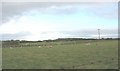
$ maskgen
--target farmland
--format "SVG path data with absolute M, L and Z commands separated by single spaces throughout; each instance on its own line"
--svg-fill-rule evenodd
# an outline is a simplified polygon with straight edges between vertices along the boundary
M 64 41 L 46 42 L 26 42 L 18 44 L 13 46 L 9 45 L 2 45 L 4 46 L 2 49 L 2 65 L 3 69 L 117 69 L 118 67 L 118 41 L 116 40 L 79 40 L 75 41 Z

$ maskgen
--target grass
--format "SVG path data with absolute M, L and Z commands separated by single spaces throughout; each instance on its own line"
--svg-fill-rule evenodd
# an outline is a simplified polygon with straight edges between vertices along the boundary
M 13 49 L 8 48 L 4 48 L 2 49 L 3 55 L 3 61 L 2 59 L 3 65 L 3 69 L 74 69 L 72 68 L 77 69 L 117 69 L 118 67 L 118 41 L 116 40 L 100 40 L 102 41 L 93 42 L 92 41 L 90 45 L 86 45 L 85 41 L 84 43 L 82 43 L 72 44 L 73 42 L 71 44 L 67 44 L 61 45 L 58 43 L 62 43 L 60 42 L 55 42 L 55 43 L 60 45 L 53 45 L 53 47 L 52 48 L 48 48 L 44 47 L 38 48 L 38 46 L 32 46 L 28 48 L 27 47 L 21 48 L 11 48 Z

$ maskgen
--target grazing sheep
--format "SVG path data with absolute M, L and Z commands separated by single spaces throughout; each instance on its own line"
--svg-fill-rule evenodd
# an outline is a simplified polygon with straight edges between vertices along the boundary
M 52 46 L 49 46 L 49 48 L 52 48 Z
M 40 48 L 41 48 L 41 46 L 37 47 Z
M 90 45 L 90 43 L 86 43 L 85 45 Z
M 46 46 L 49 48 L 52 48 L 51 44 L 50 46 Z
M 9 48 L 12 49 L 12 47 Z

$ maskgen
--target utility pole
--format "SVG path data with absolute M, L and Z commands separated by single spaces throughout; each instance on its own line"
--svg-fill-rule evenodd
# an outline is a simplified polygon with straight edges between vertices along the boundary
M 98 29 L 98 39 L 100 39 L 100 29 Z

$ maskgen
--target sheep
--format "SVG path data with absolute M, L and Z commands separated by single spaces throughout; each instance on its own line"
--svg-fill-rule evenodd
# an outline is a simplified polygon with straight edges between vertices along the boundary
M 41 48 L 41 46 L 37 47 L 40 48 Z
M 9 48 L 12 49 L 12 47 Z
M 51 44 L 50 46 L 47 46 L 47 48 L 52 48 Z
M 86 43 L 85 45 L 90 45 L 90 43 Z
M 49 48 L 52 48 L 52 46 L 49 46 Z

